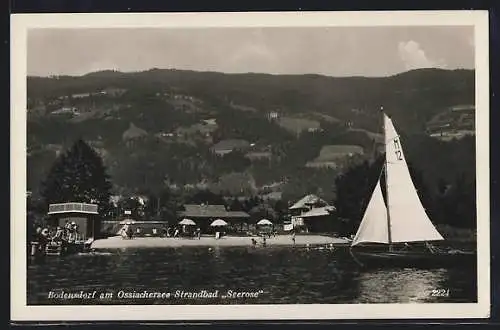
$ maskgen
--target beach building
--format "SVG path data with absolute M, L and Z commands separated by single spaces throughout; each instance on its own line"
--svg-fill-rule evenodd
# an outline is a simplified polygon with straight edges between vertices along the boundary
M 165 231 L 168 226 L 168 221 L 154 221 L 150 220 L 146 221 L 137 221 L 130 218 L 126 218 L 122 220 L 104 221 L 103 220 L 101 232 L 106 236 L 119 236 L 125 225 L 131 227 L 134 237 L 159 237 L 165 234 Z
M 193 220 L 200 229 L 204 232 L 211 232 L 210 224 L 217 219 L 221 219 L 225 221 L 229 224 L 228 228 L 236 231 L 243 228 L 243 225 L 248 222 L 250 216 L 248 213 L 241 211 L 228 211 L 224 205 L 208 205 L 204 204 L 200 205 L 196 204 L 185 204 L 183 211 L 179 212 L 179 219 L 187 218 Z
M 340 225 L 336 220 L 335 212 L 336 208 L 330 205 L 328 206 L 314 208 L 300 215 L 308 232 L 320 233 L 323 232 L 338 232 L 339 228 L 338 225 Z
M 301 215 L 301 214 L 311 210 L 313 208 L 321 207 L 329 205 L 328 204 L 328 203 L 319 197 L 313 194 L 310 194 L 305 196 L 296 202 L 291 206 L 289 208 L 290 211 L 292 216 Z
M 335 232 L 338 230 L 335 212 L 336 208 L 330 205 L 325 201 L 314 194 L 310 194 L 305 196 L 290 207 L 289 209 L 291 216 L 291 226 L 296 229 L 311 232 Z
M 101 233 L 100 229 L 101 225 L 98 210 L 98 205 L 94 204 L 73 202 L 64 203 L 50 204 L 48 213 L 49 219 L 49 223 L 53 226 L 59 226 L 64 227 L 66 222 L 74 222 L 78 227 L 78 231 L 83 239 L 92 238 L 90 237 L 97 238 L 101 237 Z

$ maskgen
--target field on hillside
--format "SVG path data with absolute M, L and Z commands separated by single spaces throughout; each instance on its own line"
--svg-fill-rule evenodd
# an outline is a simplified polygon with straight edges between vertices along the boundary
M 278 119 L 278 124 L 285 129 L 295 134 L 299 134 L 310 129 L 315 130 L 320 128 L 320 122 L 318 121 L 309 119 L 292 117 L 282 117 Z

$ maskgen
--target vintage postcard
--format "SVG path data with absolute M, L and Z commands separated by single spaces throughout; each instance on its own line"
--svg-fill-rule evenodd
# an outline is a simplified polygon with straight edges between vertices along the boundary
M 486 11 L 358 12 L 115 14 L 13 14 L 11 29 L 11 167 L 12 321 L 147 320 L 279 320 L 485 318 L 490 313 L 489 190 L 489 118 L 488 15 Z

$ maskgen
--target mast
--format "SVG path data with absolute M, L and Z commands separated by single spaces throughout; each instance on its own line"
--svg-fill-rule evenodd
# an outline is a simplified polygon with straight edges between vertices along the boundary
M 389 201 L 388 180 L 388 173 L 387 168 L 388 170 L 387 161 L 387 149 L 386 147 L 385 154 L 384 168 L 385 174 L 386 198 L 387 205 L 386 207 L 387 215 L 387 219 L 388 237 L 389 251 L 392 251 L 392 247 L 391 226 L 391 222 L 389 208 Z M 383 122 L 384 138 L 384 146 L 387 146 L 386 135 L 385 119 L 384 115 L 383 106 L 381 106 L 381 110 Z

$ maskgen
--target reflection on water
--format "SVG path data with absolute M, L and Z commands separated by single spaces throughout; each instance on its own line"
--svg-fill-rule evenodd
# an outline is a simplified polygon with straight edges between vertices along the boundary
M 389 271 L 379 270 L 360 274 L 357 279 L 359 286 L 359 295 L 356 299 L 357 303 L 399 302 L 403 303 L 416 302 L 428 302 L 432 301 L 432 290 L 438 290 L 442 288 L 442 283 L 445 284 L 448 273 L 447 269 L 425 270 L 417 270 L 408 268 L 397 271 Z
M 28 304 L 213 304 L 346 303 L 442 302 L 476 302 L 476 279 L 475 270 L 453 269 L 420 270 L 412 269 L 386 270 L 360 270 L 350 257 L 338 251 L 275 247 L 262 248 L 244 247 L 206 247 L 164 249 L 125 249 L 61 257 L 50 257 L 38 262 L 30 263 L 28 267 Z M 113 297 L 102 299 L 48 299 L 49 292 L 75 293 L 81 290 L 87 292 L 112 293 Z M 122 299 L 116 296 L 120 290 L 130 292 L 164 292 L 173 295 L 168 299 Z M 218 290 L 218 295 L 209 299 L 195 299 L 188 297 L 173 298 L 176 291 L 199 292 L 204 291 L 211 292 Z M 227 300 L 221 296 L 229 290 L 240 292 L 263 292 L 257 297 L 233 297 Z M 431 297 L 430 292 L 439 289 L 449 289 L 449 297 Z

